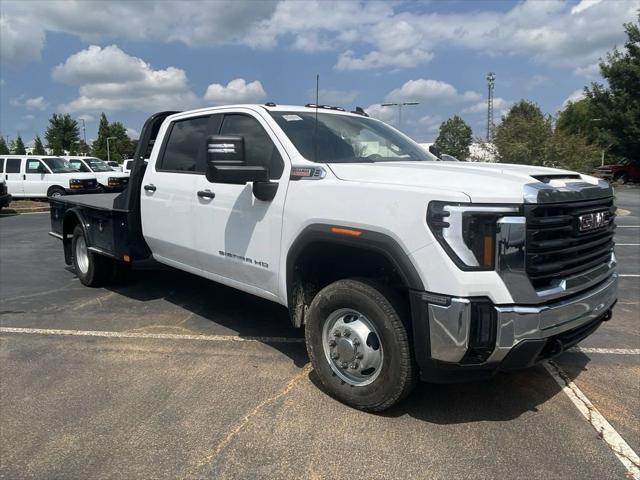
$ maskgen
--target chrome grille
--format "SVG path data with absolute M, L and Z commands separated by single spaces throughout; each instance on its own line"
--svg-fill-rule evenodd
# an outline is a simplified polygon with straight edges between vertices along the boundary
M 535 289 L 541 289 L 551 286 L 555 280 L 582 273 L 609 262 L 614 245 L 613 238 L 615 227 L 615 208 L 612 197 L 604 199 L 556 204 L 525 205 L 526 228 L 526 271 Z M 608 221 L 602 226 L 586 231 L 580 231 L 580 217 L 586 214 L 604 212 L 608 217 Z

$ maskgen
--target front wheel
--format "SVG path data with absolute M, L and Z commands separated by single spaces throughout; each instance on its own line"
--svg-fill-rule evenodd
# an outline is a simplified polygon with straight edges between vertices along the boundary
M 60 197 L 65 195 L 66 193 L 64 189 L 60 187 L 51 187 L 48 192 L 47 195 L 49 197 Z
M 402 304 L 389 289 L 383 286 L 367 280 L 349 279 L 335 282 L 326 287 L 317 294 L 309 308 L 305 332 L 307 349 L 314 369 L 326 391 L 339 400 L 356 408 L 367 411 L 381 411 L 390 407 L 409 394 L 415 383 L 415 369 L 406 327 L 402 320 L 403 311 Z

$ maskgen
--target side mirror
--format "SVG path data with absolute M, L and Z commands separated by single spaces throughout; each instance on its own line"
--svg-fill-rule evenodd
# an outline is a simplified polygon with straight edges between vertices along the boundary
M 242 185 L 251 182 L 269 182 L 269 174 L 268 169 L 262 166 L 247 166 L 245 161 L 244 152 L 244 139 L 242 136 L 218 135 L 212 135 L 207 138 L 207 154 L 206 177 L 209 182 L 215 183 L 238 184 Z

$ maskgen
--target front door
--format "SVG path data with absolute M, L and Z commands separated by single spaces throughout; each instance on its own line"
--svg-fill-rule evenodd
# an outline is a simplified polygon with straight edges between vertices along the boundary
M 199 255 L 201 267 L 211 278 L 226 279 L 226 283 L 239 287 L 249 285 L 261 292 L 277 294 L 282 217 L 287 184 L 281 178 L 285 169 L 283 158 L 286 154 L 264 120 L 250 112 L 224 114 L 219 135 L 240 135 L 244 137 L 245 156 L 247 165 L 262 165 L 268 167 L 272 181 L 280 183 L 275 199 L 268 202 L 259 200 L 252 194 L 252 184 L 238 185 L 208 182 L 205 176 L 196 176 L 196 188 L 199 193 L 210 191 L 215 197 L 198 196 L 195 208 L 196 247 Z
M 47 181 L 48 171 L 47 167 L 37 158 L 32 159 L 28 158 L 26 161 L 23 189 L 26 197 L 46 196 L 48 185 Z
M 5 177 L 8 193 L 16 197 L 24 197 L 23 182 L 23 176 L 21 168 L 22 159 L 8 158 L 5 162 Z
M 150 162 L 145 172 L 141 192 L 141 209 L 143 234 L 156 260 L 179 267 L 184 266 L 199 270 L 199 259 L 195 249 L 194 230 L 195 226 L 194 209 L 196 202 L 196 179 L 203 175 L 204 151 L 210 115 L 176 120 L 169 125 L 164 136 L 165 140 L 155 160 Z

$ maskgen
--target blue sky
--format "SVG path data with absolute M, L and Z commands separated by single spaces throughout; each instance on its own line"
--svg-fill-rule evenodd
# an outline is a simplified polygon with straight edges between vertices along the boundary
M 367 109 L 372 115 L 397 125 L 397 110 L 379 106 L 384 101 L 419 101 L 421 105 L 404 110 L 402 129 L 419 141 L 433 141 L 441 122 L 456 113 L 464 117 L 478 137 L 485 135 L 486 72 L 496 72 L 496 118 L 521 97 L 535 101 L 548 113 L 556 113 L 568 98 L 575 98 L 590 81 L 601 81 L 597 67 L 598 59 L 625 40 L 622 23 L 635 20 L 640 0 L 529 1 L 525 2 L 491 1 L 362 2 L 298 1 L 130 2 L 108 1 L 1 1 L 0 13 L 0 133 L 13 139 L 19 132 L 28 144 L 36 134 L 43 135 L 50 114 L 60 111 L 85 120 L 88 140 L 95 138 L 99 113 L 104 110 L 110 120 L 122 121 L 135 137 L 149 113 L 165 109 L 186 109 L 218 104 L 265 102 L 304 104 L 315 99 L 315 74 L 320 74 L 320 102 Z

